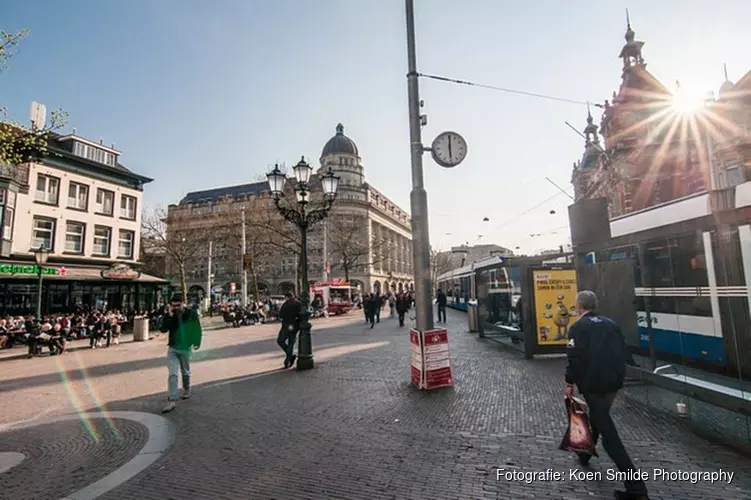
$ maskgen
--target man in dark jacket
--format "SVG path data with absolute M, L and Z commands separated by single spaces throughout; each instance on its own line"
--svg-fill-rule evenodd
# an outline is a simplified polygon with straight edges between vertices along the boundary
M 296 359 L 296 355 L 294 355 L 294 347 L 297 334 L 299 330 L 300 318 L 302 311 L 302 303 L 294 297 L 293 294 L 289 292 L 285 294 L 286 300 L 282 305 L 277 315 L 281 322 L 281 326 L 277 340 L 278 344 L 285 353 L 284 368 L 288 368 L 294 364 Z
M 611 319 L 597 314 L 597 297 L 592 291 L 580 291 L 575 299 L 579 318 L 569 330 L 569 339 L 567 349 L 568 362 L 565 376 L 566 384 L 565 393 L 567 397 L 573 396 L 575 384 L 586 401 L 589 408 L 589 416 L 595 445 L 599 436 L 602 436 L 603 446 L 620 471 L 636 475 L 637 470 L 622 443 L 610 414 L 610 410 L 617 393 L 623 386 L 627 361 L 629 354 L 620 327 Z M 645 481 L 637 480 L 624 481 L 626 492 L 616 491 L 616 499 L 631 500 L 648 500 Z M 591 457 L 587 454 L 579 454 L 579 461 L 583 466 L 587 466 Z
M 194 311 L 184 306 L 182 295 L 177 293 L 172 298 L 168 314 L 163 319 L 160 329 L 161 333 L 168 333 L 168 357 L 169 363 L 168 392 L 168 402 L 161 412 L 165 413 L 171 411 L 175 408 L 176 402 L 179 398 L 178 385 L 178 371 L 181 375 L 183 390 L 182 399 L 187 399 L 191 397 L 190 384 L 190 362 L 192 355 L 192 351 L 200 349 L 202 338 L 202 331 L 199 318 Z
M 405 316 L 410 307 L 410 302 L 407 296 L 403 293 L 398 295 L 396 302 L 396 308 L 398 316 L 399 322 L 399 326 L 402 327 L 404 326 Z
M 439 288 L 436 294 L 436 299 L 438 318 L 439 324 L 442 320 L 446 324 L 446 312 L 447 298 L 444 292 Z

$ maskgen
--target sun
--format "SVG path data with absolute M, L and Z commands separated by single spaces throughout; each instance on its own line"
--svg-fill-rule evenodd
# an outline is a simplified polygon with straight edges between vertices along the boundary
M 671 105 L 675 112 L 684 115 L 694 115 L 704 108 L 706 97 L 704 93 L 695 91 L 689 88 L 683 86 L 679 86 L 673 95 Z

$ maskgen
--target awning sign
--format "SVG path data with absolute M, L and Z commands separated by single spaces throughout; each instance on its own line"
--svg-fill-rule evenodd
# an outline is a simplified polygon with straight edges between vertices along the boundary
M 105 279 L 130 280 L 134 280 L 139 278 L 141 274 L 140 272 L 133 269 L 126 264 L 115 264 L 110 267 L 101 271 L 101 277 Z
M 28 265 L 24 264 L 16 264 L 0 263 L 0 275 L 18 275 L 39 276 L 39 267 L 35 264 Z M 59 268 L 55 267 L 46 267 L 45 265 L 42 269 L 42 275 L 59 275 L 64 276 L 66 271 L 64 267 Z

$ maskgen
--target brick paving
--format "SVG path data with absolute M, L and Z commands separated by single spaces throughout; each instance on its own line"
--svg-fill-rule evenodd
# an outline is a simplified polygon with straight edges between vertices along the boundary
M 317 321 L 314 334 L 317 368 L 309 372 L 283 371 L 273 325 L 210 332 L 194 364 L 195 396 L 167 416 L 177 427 L 177 440 L 171 449 L 150 468 L 100 498 L 105 499 L 409 499 L 610 498 L 618 484 L 608 481 L 569 481 L 569 470 L 576 467 L 573 457 L 556 449 L 566 425 L 562 396 L 563 359 L 525 360 L 518 354 L 466 332 L 466 314 L 449 311 L 450 344 L 456 388 L 422 393 L 409 385 L 409 344 L 407 331 L 386 318 L 371 331 L 357 312 L 349 317 Z M 97 401 L 112 410 L 158 411 L 165 393 L 164 346 L 149 342 L 78 354 L 87 376 L 81 375 L 73 358 L 47 358 L 0 363 L 0 394 L 23 399 L 25 410 L 13 410 L 14 419 L 0 414 L 0 422 L 34 416 L 41 392 L 57 412 L 71 409 L 70 396 L 60 389 L 61 372 L 69 390 L 81 396 L 77 406 L 89 409 Z M 732 484 L 649 482 L 651 497 L 668 499 L 751 498 L 750 461 L 690 433 L 681 422 L 665 414 L 618 399 L 613 413 L 625 442 L 638 466 L 646 469 L 735 471 Z M 566 480 L 554 482 L 496 481 L 497 467 L 524 472 L 551 469 L 565 473 Z M 606 471 L 613 464 L 605 457 L 593 460 L 593 471 Z M 70 363 L 59 368 L 44 361 Z
M 143 426 L 130 420 L 91 420 L 88 429 L 80 422 L 67 422 L 43 425 L 3 433 L 0 442 L 0 452 L 12 451 L 24 453 L 27 457 L 21 464 L 0 475 L 0 498 L 24 500 L 58 499 L 100 479 L 120 467 L 137 454 L 148 437 L 148 430 Z

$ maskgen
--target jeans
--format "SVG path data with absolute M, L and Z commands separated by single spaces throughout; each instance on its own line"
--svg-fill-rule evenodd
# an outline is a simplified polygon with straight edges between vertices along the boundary
M 182 385 L 184 390 L 187 391 L 190 389 L 190 361 L 192 354 L 192 350 L 179 350 L 169 346 L 168 351 L 168 365 L 169 369 L 168 386 L 169 400 L 176 401 L 179 399 L 178 384 L 178 371 L 182 376 Z
M 404 326 L 405 317 L 406 311 L 400 311 L 398 312 L 399 326 Z
M 610 414 L 610 410 L 617 393 L 609 394 L 583 394 L 589 408 L 590 423 L 595 444 L 600 436 L 602 437 L 603 447 L 621 472 L 632 470 L 636 469 L 619 436 L 617 430 Z M 640 494 L 647 494 L 647 489 L 645 483 L 640 481 L 624 481 L 626 489 L 629 493 Z
M 294 353 L 294 349 L 296 337 L 299 329 L 294 325 L 287 325 L 283 324 L 278 334 L 277 343 L 286 354 L 286 359 L 290 361 Z
M 440 304 L 437 308 L 438 316 L 438 322 L 444 321 L 442 322 L 446 323 L 446 307 L 444 306 L 440 306 Z

